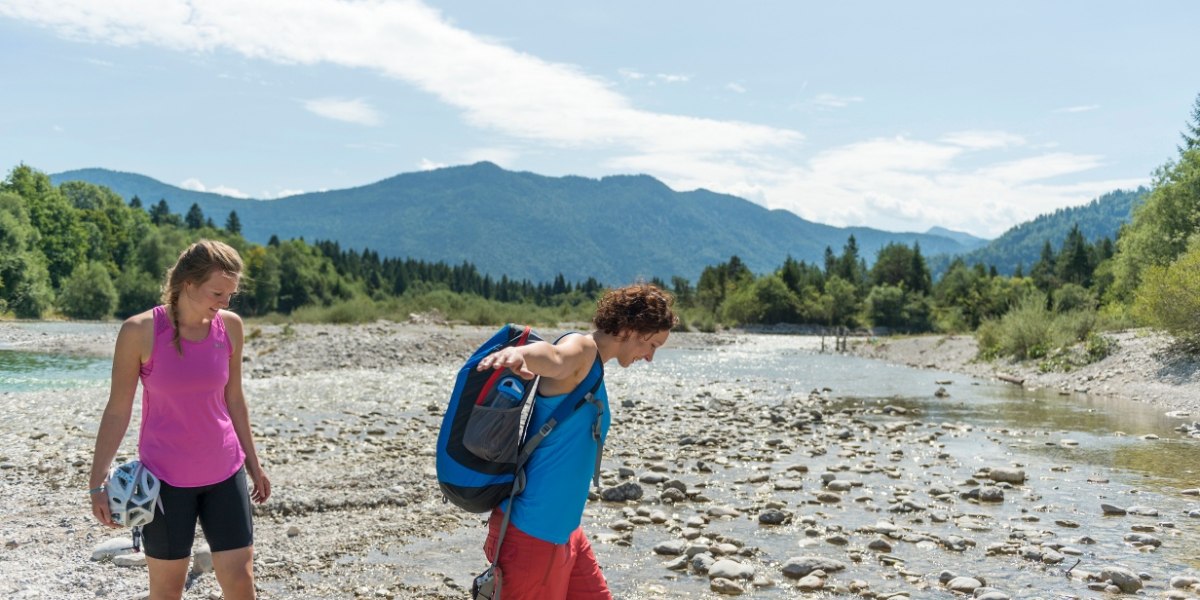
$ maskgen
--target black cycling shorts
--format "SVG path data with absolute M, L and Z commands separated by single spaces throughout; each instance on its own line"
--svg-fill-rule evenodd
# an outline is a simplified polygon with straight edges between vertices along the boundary
M 211 550 L 217 552 L 247 547 L 253 544 L 253 530 L 251 506 L 244 468 L 239 470 L 233 475 L 220 483 L 197 487 L 175 487 L 161 481 L 160 492 L 163 512 L 156 512 L 154 519 L 143 527 L 144 555 L 161 560 L 176 560 L 190 557 L 195 535 L 195 527 L 198 520 Z

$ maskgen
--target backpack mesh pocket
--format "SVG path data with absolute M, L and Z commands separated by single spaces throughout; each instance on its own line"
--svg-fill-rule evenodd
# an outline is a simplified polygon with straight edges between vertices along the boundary
M 463 438 L 463 446 L 475 455 L 487 461 L 515 463 L 519 450 L 523 405 L 511 407 L 491 407 L 477 404 L 472 409 Z

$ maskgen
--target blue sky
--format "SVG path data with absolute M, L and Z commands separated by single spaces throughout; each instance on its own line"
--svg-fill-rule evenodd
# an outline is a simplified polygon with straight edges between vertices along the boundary
M 651 174 L 679 191 L 700 188 L 730 193 L 822 223 L 920 232 L 936 224 L 990 238 L 1038 214 L 1087 202 L 1104 192 L 1149 183 L 1154 169 L 1172 156 L 1200 86 L 1193 64 L 1200 51 L 1200 2 L 788 2 L 624 1 L 553 3 L 523 1 L 155 0 L 0 0 L 0 166 L 7 170 L 21 161 L 49 173 L 92 166 L 135 172 L 188 188 L 258 198 L 363 185 L 403 172 L 490 160 L 506 168 L 552 175 Z

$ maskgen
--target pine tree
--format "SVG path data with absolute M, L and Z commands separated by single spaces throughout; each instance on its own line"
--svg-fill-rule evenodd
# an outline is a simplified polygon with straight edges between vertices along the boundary
M 163 225 L 170 221 L 170 209 L 165 199 L 159 199 L 161 200 L 149 210 L 149 215 L 152 223 L 156 225 Z
M 200 207 L 195 203 L 193 203 L 185 217 L 185 223 L 188 229 L 199 229 L 203 227 L 205 223 L 205 217 Z
M 242 227 L 236 211 L 231 211 L 227 219 L 225 226 L 225 230 L 232 234 L 236 235 L 241 234 Z
M 1185 129 L 1180 135 L 1183 140 L 1183 144 L 1177 148 L 1181 155 L 1187 151 L 1200 148 L 1200 94 L 1198 94 L 1192 109 L 1191 116 L 1191 122 L 1185 124 Z

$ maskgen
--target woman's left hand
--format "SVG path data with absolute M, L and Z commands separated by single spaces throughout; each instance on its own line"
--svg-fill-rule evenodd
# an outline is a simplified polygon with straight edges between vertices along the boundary
M 265 503 L 269 497 L 271 492 L 271 484 L 267 474 L 261 466 L 256 468 L 248 468 L 247 473 L 251 480 L 252 486 L 250 496 L 253 502 L 260 504 Z

